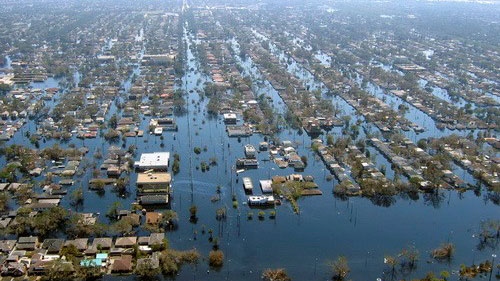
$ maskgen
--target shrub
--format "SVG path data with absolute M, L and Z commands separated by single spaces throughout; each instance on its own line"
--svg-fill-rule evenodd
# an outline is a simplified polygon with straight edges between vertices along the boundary
M 286 272 L 285 269 L 279 268 L 281 269 L 267 269 L 263 272 L 262 277 L 263 280 L 268 281 L 291 281 L 291 279 Z
M 212 267 L 222 267 L 224 259 L 224 255 L 222 251 L 220 250 L 211 250 L 209 254 L 209 265 Z
M 432 256 L 434 259 L 443 260 L 450 260 L 454 252 L 454 245 L 451 243 L 444 243 L 446 244 L 442 244 L 439 248 L 437 248 L 432 251 Z
M 259 219 L 264 219 L 265 215 L 265 212 L 263 211 L 259 211 L 258 214 Z

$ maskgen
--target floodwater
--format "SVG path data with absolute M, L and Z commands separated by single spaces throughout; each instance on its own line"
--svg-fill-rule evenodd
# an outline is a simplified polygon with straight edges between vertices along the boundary
M 498 207 L 484 198 L 485 192 L 479 196 L 470 191 L 462 194 L 452 191 L 441 191 L 436 195 L 421 194 L 416 198 L 398 196 L 386 201 L 372 201 L 366 198 L 339 199 L 333 196 L 332 190 L 337 181 L 327 179 L 329 172 L 310 148 L 311 140 L 307 135 L 286 129 L 278 134 L 279 139 L 293 141 L 299 154 L 308 157 L 308 164 L 303 174 L 313 176 L 324 195 L 299 199 L 300 214 L 294 214 L 288 202 L 276 207 L 276 219 L 269 218 L 270 209 L 266 209 L 265 219 L 261 220 L 256 216 L 260 209 L 252 209 L 247 206 L 241 178 L 249 177 L 253 180 L 255 194 L 260 194 L 258 181 L 277 175 L 288 175 L 294 173 L 292 168 L 280 169 L 270 160 L 267 152 L 258 153 L 259 168 L 236 174 L 234 167 L 236 158 L 243 157 L 245 144 L 257 145 L 265 139 L 259 135 L 239 139 L 228 137 L 221 118 L 209 118 L 205 110 L 208 98 L 201 99 L 197 91 L 202 91 L 202 82 L 211 80 L 198 71 L 199 63 L 190 46 L 197 43 L 196 38 L 185 30 L 184 39 L 187 45 L 187 70 L 180 87 L 188 93 L 186 100 L 188 112 L 176 116 L 179 132 L 164 132 L 162 140 L 157 136 L 147 134 L 142 138 L 128 138 L 124 147 L 134 144 L 138 147 L 136 159 L 142 152 L 167 151 L 181 155 L 180 173 L 173 177 L 172 209 L 179 214 L 179 229 L 167 234 L 171 247 L 178 249 L 197 248 L 206 258 L 212 246 L 203 230 L 213 229 L 214 237 L 218 237 L 225 259 L 224 265 L 219 271 L 209 268 L 206 260 L 201 260 L 199 265 L 186 265 L 174 280 L 260 280 L 261 272 L 267 268 L 285 268 L 294 280 L 329 280 L 332 275 L 327 263 L 342 255 L 347 257 L 351 270 L 349 279 L 358 280 L 390 280 L 390 276 L 383 273 L 388 268 L 383 264 L 384 255 L 396 255 L 405 247 L 414 246 L 421 252 L 417 269 L 407 275 L 397 274 L 397 278 L 411 279 L 424 276 L 429 271 L 457 271 L 462 263 L 468 264 L 489 259 L 497 250 L 489 249 L 477 250 L 479 225 L 482 220 L 499 218 Z M 82 185 L 84 189 L 85 201 L 80 211 L 104 214 L 112 202 L 119 201 L 125 209 L 135 200 L 135 171 L 130 174 L 129 193 L 120 195 L 109 189 L 100 195 L 88 189 L 88 181 L 91 176 L 89 171 L 81 176 L 77 176 L 75 185 L 67 193 Z M 123 146 L 122 141 L 111 144 L 99 138 L 81 141 L 75 138 L 61 146 L 66 147 L 72 143 L 78 146 L 84 145 L 90 149 L 89 158 L 99 166 L 103 160 L 91 158 L 99 150 L 105 155 L 110 145 Z M 457 253 L 449 263 L 439 263 L 431 260 L 429 252 L 444 242 L 453 242 Z M 281 113 L 285 106 L 267 81 L 253 84 L 255 93 L 266 93 L 273 99 L 274 107 Z M 36 127 L 33 121 L 29 121 L 7 144 L 31 145 L 23 133 Z M 252 76 L 256 81 L 263 78 L 251 59 L 242 63 L 244 75 Z M 434 126 L 432 121 L 411 109 L 406 116 L 426 128 Z M 394 177 L 389 162 L 370 147 L 378 166 L 387 165 L 388 178 Z M 332 102 L 342 108 L 344 114 L 354 115 L 353 110 L 341 98 L 333 97 Z M 214 157 L 218 163 L 205 173 L 198 168 L 202 162 Z M 198 207 L 198 222 L 189 222 L 189 208 L 192 204 Z M 442 136 L 441 131 L 429 130 L 413 137 Z M 227 219 L 218 221 L 215 213 L 218 208 L 227 209 Z M 103 280 L 134 280 L 132 276 L 107 276 Z M 392 100 L 395 105 L 401 102 L 375 89 L 372 94 Z M 45 83 L 31 86 L 43 88 L 57 85 L 57 80 L 50 80 Z M 144 115 L 140 128 L 146 128 L 150 118 Z M 217 186 L 221 186 L 220 201 L 212 200 L 217 194 Z M 233 194 L 240 204 L 234 209 L 231 201 Z M 57 142 L 49 139 L 41 144 L 42 148 Z M 122 83 L 127 92 L 131 83 L 128 79 Z M 114 102 L 108 116 L 118 112 Z M 333 130 L 334 138 L 342 137 L 340 130 Z M 192 152 L 195 147 L 203 148 L 198 156 Z M 69 208 L 68 195 L 61 204 Z M 299 65 L 294 62 L 290 66 L 300 72 Z M 253 219 L 247 219 L 248 212 L 253 212 Z M 449 280 L 459 280 L 455 273 Z M 319 86 L 309 80 L 311 87 Z M 108 221 L 102 214 L 99 220 Z M 233 48 L 237 48 L 237 42 L 232 42 Z M 370 126 L 362 120 L 362 126 Z

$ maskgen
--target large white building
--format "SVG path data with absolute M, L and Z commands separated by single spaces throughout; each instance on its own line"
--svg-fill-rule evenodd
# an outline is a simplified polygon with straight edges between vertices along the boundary
M 145 170 L 153 169 L 156 170 L 168 170 L 169 161 L 170 153 L 168 152 L 156 152 L 152 153 L 145 153 L 141 154 L 140 160 L 135 162 L 134 167 L 138 169 Z

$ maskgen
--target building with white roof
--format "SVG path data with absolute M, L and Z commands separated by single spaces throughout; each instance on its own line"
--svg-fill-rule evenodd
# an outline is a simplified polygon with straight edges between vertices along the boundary
M 141 154 L 140 160 L 134 163 L 134 167 L 141 170 L 151 170 L 149 169 L 158 170 L 168 170 L 169 161 L 170 153 L 168 152 L 156 152 L 152 153 L 145 153 Z

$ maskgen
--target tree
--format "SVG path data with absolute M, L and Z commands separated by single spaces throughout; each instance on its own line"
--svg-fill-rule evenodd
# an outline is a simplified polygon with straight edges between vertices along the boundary
M 18 165 L 11 163 L 8 164 L 0 170 L 0 179 L 4 181 L 10 182 L 14 182 L 17 180 L 16 173 L 16 172 Z
M 76 269 L 76 275 L 79 279 L 87 281 L 98 280 L 100 280 L 104 274 L 100 267 L 97 266 L 93 267 L 86 267 L 78 266 Z
M 117 179 L 115 187 L 118 192 L 123 192 L 125 191 L 129 181 L 129 178 L 127 177 L 123 178 L 119 178 Z
M 44 276 L 43 276 L 41 280 L 54 281 L 61 281 L 72 280 L 74 275 L 74 271 L 75 271 L 72 263 L 59 259 L 51 262 L 46 266 L 46 272 Z
M 83 204 L 84 198 L 83 194 L 83 190 L 81 187 L 76 189 L 71 193 L 71 205 L 76 206 L 82 204 Z
M 3 94 L 4 94 L 10 91 L 11 89 L 11 88 L 8 84 L 0 83 L 0 93 Z
M 330 146 L 334 144 L 334 139 L 333 135 L 329 134 L 327 136 L 327 145 Z
M 433 250 L 432 252 L 432 256 L 434 259 L 441 260 L 449 260 L 451 259 L 454 252 L 454 245 L 451 243 L 444 243 L 439 247 Z
M 212 267 L 219 268 L 223 266 L 224 259 L 224 255 L 222 251 L 220 250 L 211 250 L 209 254 L 209 265 Z
M 111 220 L 117 220 L 118 216 L 119 208 L 121 207 L 121 203 L 117 201 L 115 201 L 109 208 L 106 214 L 107 217 Z
M 339 257 L 338 257 L 336 261 L 335 261 L 331 264 L 331 268 L 333 272 L 333 279 L 336 280 L 343 280 L 346 278 L 350 271 L 350 269 L 348 265 L 348 261 L 346 257 L 345 256 L 341 256 Z
M 291 281 L 291 279 L 283 268 L 279 268 L 281 269 L 265 269 L 262 275 L 262 279 L 266 281 Z
M 133 226 L 131 219 L 128 217 L 123 217 L 123 218 L 116 222 L 112 225 L 113 230 L 119 234 L 124 235 L 126 235 L 132 232 Z
M 172 167 L 172 171 L 174 174 L 175 175 L 179 173 L 180 169 L 180 162 L 179 160 L 174 158 L 174 161 Z
M 195 220 L 197 215 L 197 207 L 196 205 L 192 205 L 189 209 L 190 214 L 190 218 L 191 220 Z
M 25 234 L 31 231 L 32 222 L 32 218 L 28 215 L 33 211 L 29 208 L 25 207 L 20 207 L 17 211 L 17 215 L 15 219 L 15 223 L 11 223 L 8 227 L 8 232 L 12 234 L 14 234 L 18 236 Z
M 425 150 L 427 149 L 427 140 L 425 139 L 421 139 L 417 142 L 417 146 L 422 149 Z
M 33 220 L 32 226 L 34 230 L 38 232 L 40 236 L 44 237 L 50 234 L 51 235 L 55 234 L 58 230 L 63 229 L 67 220 L 68 216 L 68 212 L 61 207 L 57 206 L 44 211 L 36 216 Z
M 138 275 L 141 279 L 146 280 L 151 280 L 161 272 L 161 271 L 160 267 L 156 267 L 153 262 L 154 261 L 150 258 L 146 258 L 139 260 L 136 267 L 134 271 L 134 273 Z
M 178 219 L 178 215 L 175 211 L 171 210 L 166 210 L 162 215 L 160 224 L 164 227 L 169 229 L 171 230 L 176 228 L 177 227 Z
M 0 195 L 0 211 L 4 211 L 8 209 L 9 207 L 9 203 L 10 197 L 8 193 L 6 192 L 1 192 Z
M 413 246 L 409 246 L 411 247 L 406 248 L 401 251 L 400 256 L 402 257 L 401 266 L 404 268 L 406 268 L 411 271 L 411 270 L 415 269 L 419 256 L 419 251 Z
M 384 257 L 384 263 L 388 265 L 390 267 L 391 271 L 391 279 L 393 279 L 395 274 L 395 269 L 398 264 L 398 259 L 395 257 L 387 255 L 387 256 Z
M 116 129 L 118 121 L 118 118 L 116 114 L 117 113 L 113 114 L 110 118 L 108 122 L 108 128 L 112 129 Z

